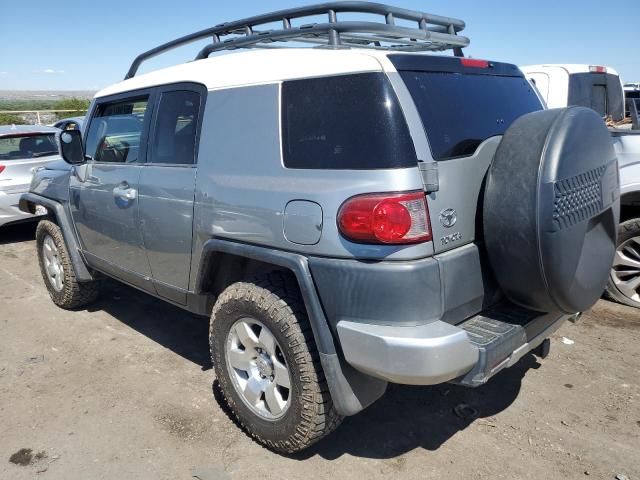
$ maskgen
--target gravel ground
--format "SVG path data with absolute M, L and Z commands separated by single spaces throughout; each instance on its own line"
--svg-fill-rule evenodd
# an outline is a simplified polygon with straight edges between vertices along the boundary
M 553 338 L 550 357 L 541 361 L 530 355 L 483 387 L 474 390 L 448 385 L 429 387 L 390 386 L 386 396 L 360 415 L 347 419 L 338 431 L 303 454 L 287 457 L 275 455 L 253 443 L 235 426 L 217 401 L 213 370 L 208 355 L 207 322 L 128 287 L 109 282 L 100 301 L 89 310 L 69 312 L 58 309 L 50 302 L 38 270 L 33 238 L 34 226 L 24 225 L 0 229 L 0 479 L 185 479 L 304 478 L 336 479 L 415 478 L 568 479 L 583 478 L 640 480 L 640 312 L 602 300 L 576 324 L 565 324 Z M 478 411 L 478 418 L 462 419 L 453 410 L 463 403 Z

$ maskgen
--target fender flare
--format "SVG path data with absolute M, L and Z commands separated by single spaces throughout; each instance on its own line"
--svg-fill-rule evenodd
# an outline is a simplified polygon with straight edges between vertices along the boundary
M 386 390 L 387 382 L 366 375 L 356 370 L 346 362 L 336 346 L 310 272 L 307 257 L 293 253 L 219 239 L 210 239 L 204 243 L 201 261 L 196 282 L 196 292 L 200 291 L 210 256 L 217 252 L 253 259 L 285 268 L 293 272 L 297 280 L 307 312 L 323 369 L 335 408 L 340 415 L 349 416 L 358 413 L 382 396 Z
M 55 215 L 58 225 L 62 231 L 63 235 L 71 260 L 77 280 L 81 282 L 88 282 L 95 279 L 87 267 L 81 255 L 78 241 L 74 231 L 70 213 L 66 207 L 60 202 L 32 193 L 27 193 L 22 195 L 19 201 L 19 207 L 21 211 L 32 213 L 31 204 L 45 206 Z

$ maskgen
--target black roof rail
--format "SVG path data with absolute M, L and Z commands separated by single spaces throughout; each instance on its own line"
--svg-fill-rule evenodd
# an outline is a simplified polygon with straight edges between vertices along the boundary
M 457 34 L 465 28 L 465 21 L 382 4 L 363 1 L 342 1 L 325 3 L 282 10 L 222 24 L 187 35 L 154 48 L 137 56 L 131 65 L 124 79 L 133 78 L 141 64 L 145 61 L 175 48 L 211 37 L 212 43 L 204 47 L 196 56 L 196 60 L 205 58 L 216 51 L 256 47 L 266 47 L 275 42 L 296 42 L 316 44 L 336 48 L 357 47 L 401 51 L 438 51 L 453 49 L 455 56 L 463 56 L 462 48 L 468 46 L 470 40 Z M 382 21 L 340 21 L 337 15 L 345 13 L 377 14 L 383 16 Z M 315 15 L 327 15 L 328 23 L 315 23 L 292 27 L 292 20 Z M 281 21 L 282 29 L 259 30 L 259 26 Z M 415 28 L 396 25 L 396 20 L 415 22 Z

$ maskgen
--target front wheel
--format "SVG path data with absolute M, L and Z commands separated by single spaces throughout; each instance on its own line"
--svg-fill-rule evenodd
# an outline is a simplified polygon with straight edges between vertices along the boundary
M 630 219 L 620 224 L 618 232 L 618 243 L 609 280 L 606 287 L 606 293 L 609 298 L 617 302 L 633 307 L 640 308 L 640 219 Z
M 94 301 L 98 295 L 98 286 L 96 281 L 86 282 L 79 282 L 76 278 L 62 232 L 59 226 L 49 220 L 40 220 L 36 232 L 36 242 L 40 269 L 44 281 L 51 298 L 56 305 L 65 309 L 74 309 L 82 307 Z
M 300 299 L 297 286 L 291 277 L 281 272 L 273 272 L 248 282 L 239 282 L 230 286 L 220 295 L 213 309 L 210 327 L 210 341 L 212 360 L 224 399 L 240 425 L 256 441 L 277 452 L 292 453 L 306 448 L 331 432 L 340 424 L 342 418 L 335 412 L 321 367 L 304 306 Z

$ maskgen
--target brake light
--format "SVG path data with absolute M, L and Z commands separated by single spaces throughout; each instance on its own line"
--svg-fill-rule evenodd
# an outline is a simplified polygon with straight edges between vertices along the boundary
M 460 60 L 462 65 L 466 67 L 477 68 L 489 68 L 489 62 L 485 60 L 474 59 L 470 58 L 461 58 Z
M 428 241 L 432 239 L 428 217 L 428 210 L 424 192 L 412 192 L 396 194 L 369 194 L 356 196 L 349 199 L 342 205 L 338 213 L 338 224 L 340 232 L 348 239 L 364 243 L 407 244 Z
M 2 173 L 4 171 L 6 167 L 4 165 L 0 165 L 0 173 Z
M 607 73 L 607 68 L 604 66 L 590 66 L 588 70 L 592 73 Z

